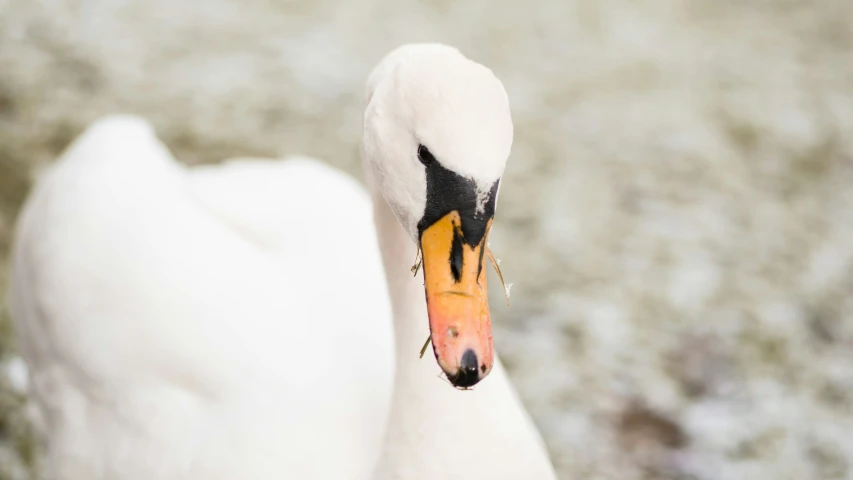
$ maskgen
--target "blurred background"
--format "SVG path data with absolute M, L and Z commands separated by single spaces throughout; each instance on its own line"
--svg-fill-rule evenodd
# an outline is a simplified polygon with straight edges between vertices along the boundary
M 509 92 L 516 128 L 514 148 L 503 183 L 492 242 L 507 280 L 514 283 L 511 310 L 504 309 L 498 292 L 492 292 L 496 347 L 545 439 L 561 479 L 853 479 L 853 114 L 853 2 L 842 0 L 572 0 L 524 2 L 505 0 L 341 0 L 337 1 L 239 0 L 0 0 L 0 291 L 6 292 L 10 242 L 17 213 L 39 169 L 52 161 L 91 120 L 110 112 L 129 112 L 146 116 L 179 159 L 190 164 L 217 162 L 232 155 L 310 154 L 362 178 L 358 158 L 363 84 L 372 65 L 400 43 L 429 40 L 450 43 L 496 72 Z M 4 295 L 0 309 L 0 480 L 37 478 L 38 451 L 24 414 L 26 378 L 15 348 Z

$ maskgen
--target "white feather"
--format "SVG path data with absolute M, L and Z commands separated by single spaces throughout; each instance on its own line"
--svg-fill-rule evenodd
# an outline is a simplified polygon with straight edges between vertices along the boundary
M 422 278 L 412 278 L 410 267 L 416 252 L 413 230 L 425 207 L 425 176 L 416 156 L 417 142 L 427 142 L 447 167 L 488 186 L 501 176 L 512 141 L 512 124 L 504 90 L 489 70 L 464 58 L 457 50 L 439 45 L 410 45 L 391 53 L 369 77 L 363 154 L 373 201 L 353 179 L 307 158 L 283 161 L 233 160 L 222 165 L 186 169 L 176 162 L 145 121 L 132 117 L 110 117 L 94 123 L 38 182 L 21 215 L 13 255 L 11 308 L 30 373 L 29 385 L 47 441 L 49 477 L 62 480 L 366 479 L 391 480 L 552 479 L 556 478 L 541 440 L 498 361 L 490 375 L 471 391 L 459 392 L 436 378 L 438 367 L 433 357 L 417 358 L 428 327 Z
M 286 472 L 296 478 L 365 478 L 373 464 L 384 428 L 393 370 L 390 315 L 367 195 L 350 178 L 316 162 L 234 162 L 190 172 L 176 163 L 143 121 L 127 117 L 111 117 L 89 127 L 39 183 L 23 211 L 15 247 L 11 299 L 22 347 L 31 368 L 32 393 L 45 415 L 49 440 L 49 464 L 59 479 L 274 479 Z

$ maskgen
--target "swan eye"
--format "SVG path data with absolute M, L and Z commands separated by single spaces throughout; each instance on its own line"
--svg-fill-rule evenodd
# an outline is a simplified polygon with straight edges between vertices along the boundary
M 418 158 L 421 163 L 427 166 L 435 162 L 435 158 L 432 153 L 428 149 L 428 148 L 421 144 L 418 148 Z

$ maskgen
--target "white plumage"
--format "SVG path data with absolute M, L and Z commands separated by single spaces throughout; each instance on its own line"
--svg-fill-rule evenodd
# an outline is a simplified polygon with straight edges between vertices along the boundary
M 435 358 L 416 355 L 428 331 L 422 276 L 413 278 L 409 269 L 417 253 L 407 223 L 420 214 L 415 203 L 396 204 L 396 217 L 386 202 L 387 197 L 420 199 L 423 179 L 407 166 L 405 175 L 374 180 L 411 159 L 369 153 L 400 147 L 411 139 L 390 137 L 396 131 L 416 132 L 402 123 L 364 142 L 373 199 L 350 177 L 310 159 L 279 161 L 245 159 L 190 169 L 179 166 L 143 120 L 122 116 L 103 119 L 92 125 L 39 181 L 20 218 L 14 251 L 11 304 L 21 346 L 30 370 L 30 391 L 42 417 L 52 477 L 59 480 L 320 479 L 551 479 L 555 477 L 541 441 L 499 364 L 473 391 L 458 391 L 439 379 Z M 414 45 L 396 51 L 394 61 L 432 70 L 449 61 L 455 70 L 475 69 L 474 81 L 483 81 L 484 98 L 472 99 L 474 105 L 488 105 L 489 95 L 505 93 L 484 77 L 482 68 L 446 46 Z M 502 171 L 511 138 L 480 150 L 500 154 L 468 160 L 464 168 Z M 399 85 L 390 91 L 371 93 L 373 105 L 397 110 L 416 86 Z M 431 129 L 433 143 L 448 142 L 447 152 L 477 151 L 463 140 L 443 138 L 455 131 Z M 417 119 L 442 120 L 441 101 L 438 110 L 411 113 Z M 500 109 L 463 116 L 469 123 Z M 387 75 L 394 75 L 400 65 L 383 63 Z M 471 136 L 469 142 L 483 142 L 489 131 Z M 504 119 L 491 122 L 504 132 Z M 370 81 L 381 85 L 380 73 Z
M 211 478 L 281 478 L 282 470 L 299 478 L 340 478 L 369 469 L 380 436 L 391 387 L 392 361 L 390 313 L 366 194 L 352 180 L 314 161 L 238 163 L 189 171 L 176 164 L 144 122 L 126 116 L 100 121 L 88 129 L 39 183 L 22 214 L 16 245 L 11 300 L 24 353 L 30 365 L 33 392 L 49 429 L 51 459 L 61 478 Z M 341 228 L 347 228 L 347 242 L 339 242 Z

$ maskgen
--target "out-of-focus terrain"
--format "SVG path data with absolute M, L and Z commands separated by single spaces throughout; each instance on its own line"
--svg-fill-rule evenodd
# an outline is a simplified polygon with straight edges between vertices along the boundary
M 403 42 L 433 40 L 450 43 L 494 69 L 510 93 L 517 138 L 504 181 L 492 245 L 503 261 L 503 274 L 515 284 L 512 310 L 500 308 L 499 288 L 492 291 L 498 349 L 541 430 L 562 479 L 844 479 L 853 477 L 853 100 L 853 2 L 688 0 L 466 1 L 340 1 L 0 0 L 0 291 L 7 288 L 9 247 L 16 215 L 38 169 L 52 161 L 88 122 L 108 112 L 133 112 L 148 117 L 179 159 L 188 163 L 214 162 L 233 155 L 313 154 L 360 177 L 358 155 L 362 85 L 370 68 L 387 51 Z M 4 299 L 0 303 L 0 479 L 28 479 L 38 452 L 24 414 L 24 386 Z

